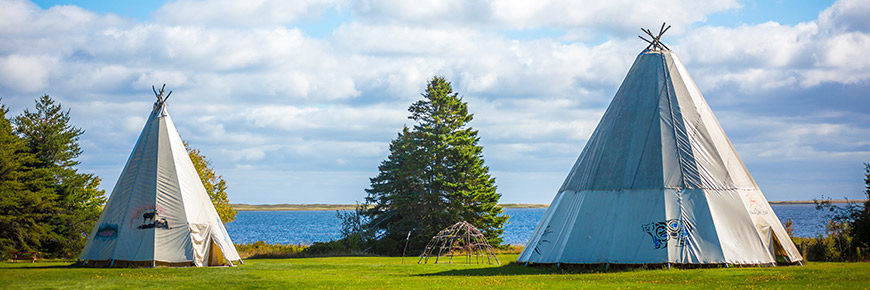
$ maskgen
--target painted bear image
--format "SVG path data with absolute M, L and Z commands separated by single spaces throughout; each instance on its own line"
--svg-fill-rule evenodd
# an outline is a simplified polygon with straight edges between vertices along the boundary
M 642 225 L 642 230 L 650 235 L 653 240 L 654 249 L 662 249 L 667 247 L 668 240 L 672 239 L 677 241 L 677 246 L 684 246 L 691 230 L 690 226 L 686 223 L 678 219 L 671 219 L 664 222 L 654 222 Z

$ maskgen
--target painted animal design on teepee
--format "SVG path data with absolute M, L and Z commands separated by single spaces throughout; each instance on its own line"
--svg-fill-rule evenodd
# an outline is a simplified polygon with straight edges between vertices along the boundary
M 665 222 L 655 222 L 642 225 L 642 230 L 648 234 L 652 238 L 655 249 L 662 249 L 667 248 L 669 239 L 677 241 L 676 245 L 680 247 L 685 246 L 686 242 L 692 228 L 688 226 L 679 219 L 671 219 Z
M 165 217 L 161 217 L 159 220 L 155 218 L 159 215 L 157 210 L 153 209 L 146 212 L 142 214 L 143 221 L 141 225 L 136 228 L 143 229 L 159 228 L 166 229 L 171 229 L 168 222 Z
M 154 222 L 154 218 L 157 214 L 156 210 L 150 210 L 152 211 L 145 212 L 143 215 L 143 224 L 147 223 L 149 220 L 153 223 Z

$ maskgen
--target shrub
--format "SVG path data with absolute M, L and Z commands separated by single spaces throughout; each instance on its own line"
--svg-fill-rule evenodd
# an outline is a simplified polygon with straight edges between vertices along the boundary
M 303 255 L 308 256 L 315 256 L 319 257 L 326 256 L 368 256 L 371 255 L 359 250 L 355 246 L 350 246 L 346 239 L 341 239 L 327 242 L 316 242 L 302 252 Z
M 237 250 L 241 258 L 284 258 L 301 256 L 302 254 L 309 246 L 303 245 L 267 244 L 265 241 L 258 241 L 258 242 L 247 244 L 235 244 Z
M 523 251 L 524 247 L 525 246 L 519 245 L 503 244 L 496 247 L 495 248 L 495 253 L 500 255 L 503 254 L 519 254 Z
M 827 237 L 819 237 L 809 240 L 801 240 L 800 248 L 805 258 L 812 261 L 870 261 L 870 254 L 868 250 L 870 246 L 870 163 L 864 163 L 865 167 L 865 200 L 863 204 L 855 203 L 848 203 L 842 206 L 834 204 L 830 198 L 818 200 L 814 200 L 817 209 L 829 212 L 830 221 L 826 227 Z
M 823 261 L 832 262 L 855 261 L 870 261 L 870 257 L 866 248 L 858 247 L 853 247 L 854 243 L 852 235 L 847 234 L 851 232 L 848 223 L 838 223 L 831 220 L 827 226 L 828 235 L 814 238 L 805 238 L 793 237 L 792 239 L 806 261 Z

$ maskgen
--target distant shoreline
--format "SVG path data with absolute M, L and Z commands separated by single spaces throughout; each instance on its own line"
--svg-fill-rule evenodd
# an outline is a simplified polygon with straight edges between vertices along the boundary
M 234 209 L 238 211 L 302 211 L 335 210 L 351 210 L 355 208 L 355 204 L 261 204 L 257 205 L 243 204 L 231 204 Z M 506 208 L 547 208 L 550 204 L 500 204 L 499 206 Z M 770 204 L 813 204 L 814 200 L 794 200 L 792 201 L 769 201 Z M 837 200 L 831 200 L 832 203 L 856 203 L 865 202 L 865 200 L 853 200 L 839 199 Z

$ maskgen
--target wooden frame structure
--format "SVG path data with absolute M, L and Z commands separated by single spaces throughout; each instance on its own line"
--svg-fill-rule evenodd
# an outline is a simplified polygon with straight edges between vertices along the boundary
M 417 264 L 426 264 L 430 258 L 434 258 L 435 265 L 446 258 L 448 263 L 453 263 L 453 257 L 460 257 L 465 256 L 465 264 L 500 264 L 495 254 L 492 246 L 488 243 L 486 238 L 481 231 L 466 221 L 461 221 L 441 231 L 433 237 L 427 245 Z

